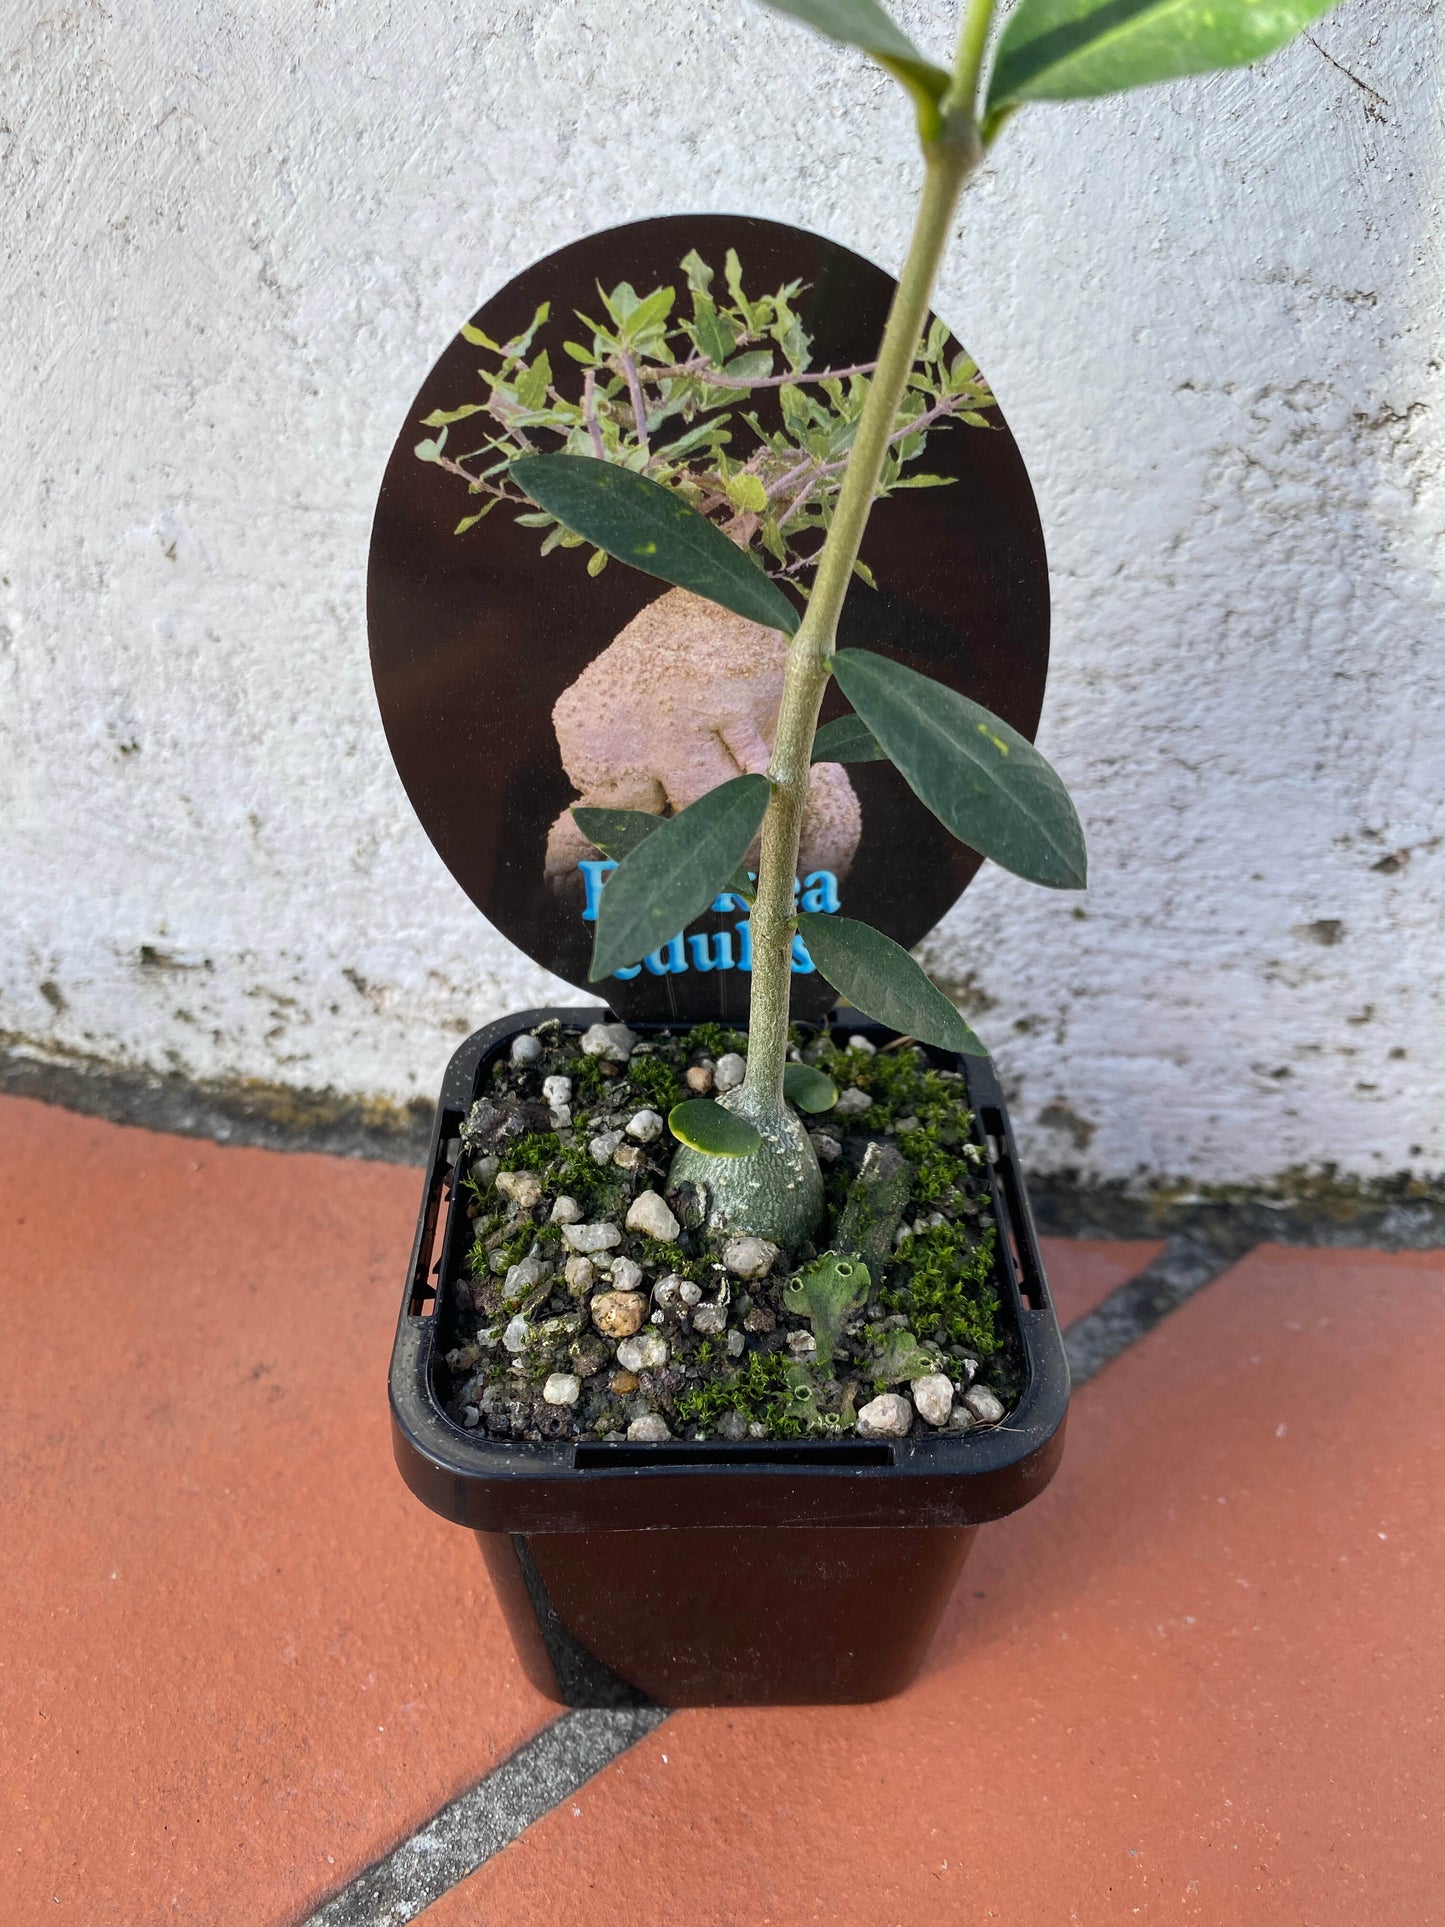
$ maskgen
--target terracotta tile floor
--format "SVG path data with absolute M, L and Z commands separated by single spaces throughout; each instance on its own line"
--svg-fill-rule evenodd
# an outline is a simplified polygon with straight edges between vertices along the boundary
M 1445 1922 L 1441 1629 L 1445 1257 L 1258 1250 L 1077 1396 L 1063 1473 L 1035 1507 L 984 1532 L 922 1680 L 897 1702 L 855 1710 L 677 1714 L 422 1916 L 425 1923 L 683 1923 L 685 1927 L 996 1920 L 1018 1927 L 1139 1920 L 1322 1927 Z M 232 1149 L 120 1129 L 19 1100 L 0 1100 L 0 1277 L 5 1287 L 4 1470 L 0 1498 L 0 1923 L 291 1923 L 553 1716 L 514 1665 L 470 1540 L 411 1502 L 390 1464 L 383 1379 L 420 1179 L 412 1170 Z M 1146 1263 L 1158 1247 L 1050 1242 L 1047 1259 L 1064 1317 L 1077 1316 Z

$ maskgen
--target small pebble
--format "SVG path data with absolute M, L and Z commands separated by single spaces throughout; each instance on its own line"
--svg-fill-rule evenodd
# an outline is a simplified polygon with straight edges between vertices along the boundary
M 646 1316 L 647 1302 L 642 1293 L 607 1292 L 596 1297 L 591 1302 L 590 1309 L 593 1322 L 597 1330 L 607 1337 L 626 1339 L 640 1329 Z
M 663 1119 L 658 1113 L 649 1109 L 644 1109 L 637 1112 L 626 1125 L 626 1133 L 640 1143 L 649 1143 L 658 1138 L 663 1130 Z
M 728 1332 L 726 1346 L 729 1356 L 733 1358 L 741 1357 L 745 1349 L 746 1342 L 742 1332 L 735 1330 Z
M 953 1387 L 949 1379 L 941 1374 L 928 1374 L 914 1381 L 912 1388 L 913 1403 L 919 1415 L 927 1422 L 937 1428 L 946 1425 L 950 1417 L 953 1403 Z
M 589 1255 L 619 1245 L 622 1240 L 622 1233 L 616 1225 L 608 1222 L 591 1224 L 574 1223 L 562 1226 L 564 1242 L 574 1251 Z
M 638 1040 L 637 1036 L 626 1025 L 597 1023 L 590 1026 L 582 1035 L 580 1046 L 583 1055 L 593 1057 L 620 1064 L 626 1064 Z
M 462 1423 L 468 1429 L 473 1429 L 480 1424 L 480 1411 L 475 1405 L 467 1405 L 462 1408 Z
M 776 1327 L 776 1316 L 768 1306 L 756 1305 L 744 1317 L 743 1324 L 746 1331 L 754 1333 L 764 1333 L 773 1331 Z
M 967 1432 L 973 1425 L 975 1421 L 965 1405 L 959 1404 L 954 1407 L 948 1422 L 948 1429 L 958 1432 Z
M 810 1356 L 817 1351 L 816 1337 L 811 1332 L 799 1329 L 788 1332 L 786 1340 L 787 1347 L 796 1359 Z
M 627 1437 L 630 1442 L 660 1443 L 671 1439 L 672 1435 L 665 1421 L 657 1414 L 645 1414 L 633 1420 L 628 1426 Z
M 685 1081 L 690 1091 L 697 1095 L 707 1095 L 713 1090 L 713 1068 L 705 1063 L 687 1068 L 685 1075 Z
M 849 1116 L 860 1115 L 871 1108 L 873 1100 L 866 1092 L 856 1086 L 850 1086 L 842 1091 L 833 1109 L 837 1116 Z
M 619 1143 L 612 1156 L 613 1165 L 624 1170 L 632 1170 L 644 1161 L 645 1154 L 637 1143 Z
M 582 1220 L 582 1209 L 577 1200 L 564 1194 L 556 1199 L 549 1215 L 551 1222 L 562 1225 L 574 1224 Z
M 714 1070 L 714 1087 L 719 1092 L 725 1092 L 741 1085 L 746 1073 L 746 1060 L 740 1053 L 730 1052 L 718 1058 Z
M 541 1283 L 547 1275 L 548 1267 L 541 1258 L 529 1256 L 509 1268 L 505 1276 L 503 1290 L 508 1297 L 513 1298 Z
M 597 1272 L 592 1260 L 580 1254 L 574 1254 L 565 1261 L 564 1276 L 569 1292 L 580 1298 L 594 1284 Z
M 678 1287 L 678 1295 L 684 1304 L 690 1307 L 695 1306 L 700 1302 L 702 1295 L 702 1288 L 690 1280 L 683 1280 Z
M 543 1080 L 542 1089 L 543 1100 L 551 1107 L 569 1103 L 573 1093 L 573 1082 L 571 1077 L 560 1075 L 550 1075 Z
M 533 1173 L 526 1171 L 498 1171 L 495 1181 L 497 1190 L 513 1201 L 520 1210 L 529 1210 L 537 1204 L 542 1195 L 542 1183 Z
M 723 1264 L 733 1276 L 749 1279 L 762 1278 L 770 1270 L 779 1253 L 778 1247 L 761 1238 L 745 1237 L 730 1241 L 723 1251 Z
M 743 1415 L 734 1409 L 722 1414 L 717 1426 L 718 1436 L 730 1442 L 740 1442 L 748 1436 L 748 1423 Z
M 473 1159 L 470 1169 L 472 1177 L 480 1187 L 485 1188 L 492 1184 L 499 1168 L 500 1160 L 494 1153 Z
M 606 1131 L 593 1136 L 589 1141 L 589 1153 L 597 1164 L 605 1166 L 611 1161 L 613 1154 L 623 1139 L 619 1131 Z
M 994 1392 L 983 1386 L 973 1385 L 963 1395 L 963 1403 L 975 1420 L 981 1424 L 992 1424 L 1004 1419 L 1006 1408 Z
M 524 1033 L 513 1039 L 510 1050 L 511 1061 L 518 1065 L 526 1065 L 534 1062 L 542 1055 L 542 1046 L 538 1039 L 530 1034 Z
M 910 1429 L 914 1411 L 907 1398 L 895 1393 L 885 1393 L 868 1402 L 857 1412 L 857 1429 L 860 1436 L 883 1438 L 906 1436 Z
M 642 1233 L 662 1242 L 670 1242 L 676 1239 L 680 1230 L 679 1222 L 660 1195 L 652 1190 L 638 1194 L 629 1208 L 625 1222 L 628 1230 Z
M 971 1386 L 977 1377 L 981 1368 L 981 1361 L 973 1354 L 965 1353 L 953 1361 L 954 1375 L 965 1391 Z
M 876 1055 L 876 1047 L 870 1039 L 862 1034 L 852 1034 L 847 1039 L 847 1050 L 856 1051 L 868 1056 Z
M 545 1381 L 542 1390 L 542 1399 L 551 1406 L 568 1407 L 575 1405 L 581 1394 L 581 1378 L 571 1373 L 552 1373 Z
M 612 1393 L 619 1396 L 629 1395 L 637 1391 L 640 1382 L 636 1374 L 625 1370 L 618 1370 L 609 1379 L 609 1388 Z
M 613 1291 L 631 1292 L 638 1290 L 643 1281 L 643 1272 L 641 1266 L 631 1259 L 624 1257 L 614 1258 L 610 1271 L 610 1280 Z
M 628 1371 L 639 1372 L 658 1369 L 667 1363 L 668 1347 L 665 1340 L 656 1332 L 647 1329 L 634 1337 L 625 1338 L 618 1346 L 616 1355 L 619 1366 Z
M 699 1304 L 692 1313 L 691 1322 L 693 1331 L 701 1335 L 718 1335 L 726 1329 L 727 1319 L 727 1308 L 722 1305 L 707 1305 Z
M 551 1106 L 549 1117 L 552 1128 L 559 1133 L 567 1129 L 572 1124 L 572 1113 L 570 1105 L 566 1103 Z
M 530 1339 L 530 1329 L 526 1319 L 519 1313 L 507 1325 L 502 1336 L 503 1347 L 513 1354 L 519 1354 L 526 1349 Z
M 837 1139 L 823 1132 L 810 1132 L 809 1136 L 817 1156 L 822 1163 L 830 1163 L 836 1161 L 841 1154 L 841 1146 Z
M 654 1285 L 651 1293 L 654 1303 L 664 1311 L 672 1308 L 677 1298 L 681 1281 L 673 1274 L 669 1274 Z
M 747 1426 L 748 1436 L 757 1439 L 766 1437 L 766 1427 L 761 1421 L 750 1421 Z

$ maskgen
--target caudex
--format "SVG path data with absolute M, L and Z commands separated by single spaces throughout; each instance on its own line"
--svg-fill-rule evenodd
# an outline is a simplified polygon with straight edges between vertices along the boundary
M 813 375 L 789 289 L 750 301 L 731 257 L 724 302 L 705 262 L 685 259 L 693 316 L 671 324 L 673 290 L 614 289 L 588 343 L 566 345 L 585 373 L 575 401 L 561 396 L 545 353 L 528 358 L 534 328 L 506 345 L 467 335 L 502 356 L 486 401 L 428 418 L 442 433 L 416 450 L 464 479 L 481 504 L 459 530 L 506 501 L 548 532 L 545 548 L 591 545 L 593 574 L 611 557 L 789 637 L 782 697 L 768 769 L 727 780 L 670 818 L 626 810 L 576 810 L 580 830 L 617 863 L 598 907 L 591 975 L 596 982 L 663 945 L 728 888 L 750 902 L 752 935 L 750 1039 L 745 1082 L 721 1098 L 684 1101 L 668 1120 L 680 1144 L 671 1177 L 699 1185 L 714 1229 L 746 1230 L 794 1250 L 816 1231 L 823 1203 L 819 1164 L 799 1115 L 833 1101 L 828 1079 L 787 1059 L 791 943 L 800 934 L 820 974 L 856 1008 L 913 1038 L 967 1054 L 985 1050 L 962 1016 L 903 949 L 859 920 L 795 909 L 794 884 L 811 763 L 886 757 L 958 840 L 1022 878 L 1055 889 L 1083 889 L 1087 863 L 1080 821 L 1061 779 L 1031 744 L 1001 719 L 941 684 L 874 652 L 836 649 L 839 616 L 854 576 L 871 505 L 883 493 L 936 480 L 914 470 L 928 432 L 956 415 L 978 422 L 991 399 L 971 363 L 944 359 L 942 330 L 928 324 L 930 300 L 963 190 L 1013 115 L 1027 103 L 1097 96 L 1258 60 L 1324 14 L 1331 0 L 1018 0 L 987 60 L 998 0 L 967 0 L 951 67 L 930 60 L 874 0 L 762 0 L 875 60 L 912 96 L 924 168 L 913 234 L 875 362 Z M 758 442 L 745 461 L 733 456 L 729 410 L 773 385 L 783 390 L 783 435 L 744 415 Z M 485 413 L 495 430 L 466 464 L 445 452 L 451 423 Z M 835 678 L 854 714 L 818 732 L 820 703 Z M 562 436 L 559 452 L 537 452 L 540 432 Z M 742 866 L 761 831 L 756 882 Z M 806 596 L 801 612 L 783 585 Z

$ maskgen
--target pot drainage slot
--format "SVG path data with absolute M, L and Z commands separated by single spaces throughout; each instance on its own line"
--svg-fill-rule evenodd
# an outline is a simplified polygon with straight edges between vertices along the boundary
M 981 1112 L 998 1198 L 1005 1259 L 1011 1265 L 1023 1303 L 1032 1310 L 1048 1310 L 1049 1301 L 1029 1217 L 1012 1154 L 1012 1145 L 1003 1115 L 998 1109 L 985 1106 Z
M 580 1444 L 574 1448 L 574 1467 L 579 1470 L 667 1466 L 722 1467 L 740 1471 L 759 1466 L 816 1466 L 842 1468 L 893 1465 L 893 1450 L 888 1444 L 808 1444 L 781 1442 L 775 1445 L 738 1446 L 676 1445 Z
M 407 1307 L 409 1317 L 431 1316 L 436 1310 L 437 1285 L 442 1263 L 441 1255 L 432 1261 L 443 1196 L 452 1169 L 447 1154 L 462 1122 L 462 1112 L 447 1112 L 443 1118 L 439 1144 L 429 1176 L 426 1198 L 413 1252 Z

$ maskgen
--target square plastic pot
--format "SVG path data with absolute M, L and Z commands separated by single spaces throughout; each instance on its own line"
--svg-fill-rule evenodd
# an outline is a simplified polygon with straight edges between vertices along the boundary
M 496 1441 L 453 1423 L 438 1398 L 434 1371 L 470 1232 L 452 1177 L 459 1128 L 497 1058 L 518 1034 L 549 1018 L 583 1027 L 608 1015 L 595 1009 L 521 1012 L 475 1034 L 455 1053 L 446 1075 L 434 1123 L 425 1191 L 391 1364 L 390 1390 L 395 1458 L 411 1491 L 439 1515 L 476 1533 L 526 1674 L 546 1696 L 571 1706 L 840 1703 L 876 1700 L 900 1691 L 915 1675 L 980 1525 L 1011 1514 L 1044 1489 L 1060 1460 L 1069 1387 L 1067 1361 L 1043 1271 L 1003 1100 L 990 1062 L 931 1052 L 937 1063 L 961 1070 L 988 1162 L 999 1237 L 999 1289 L 1020 1330 L 1025 1386 L 1004 1425 L 965 1433 L 928 1433 L 892 1441 L 623 1444 Z M 886 1039 L 892 1034 L 849 1012 L 838 1027 Z

